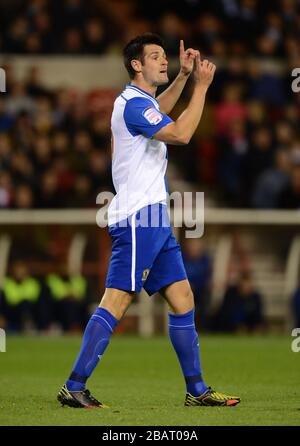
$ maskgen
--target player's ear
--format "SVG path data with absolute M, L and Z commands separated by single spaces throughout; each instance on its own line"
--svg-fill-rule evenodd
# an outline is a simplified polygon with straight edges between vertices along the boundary
M 134 70 L 136 73 L 140 73 L 142 71 L 141 69 L 142 65 L 141 61 L 137 59 L 133 59 L 132 61 L 131 59 L 131 65 Z

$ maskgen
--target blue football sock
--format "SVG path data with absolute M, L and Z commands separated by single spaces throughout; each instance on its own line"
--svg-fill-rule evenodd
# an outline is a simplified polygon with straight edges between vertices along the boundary
M 68 390 L 73 391 L 79 391 L 83 389 L 88 378 L 91 374 L 98 363 L 108 344 L 113 331 L 119 321 L 108 311 L 106 309 L 98 307 L 90 319 L 84 332 L 82 345 L 72 372 L 66 383 Z
M 203 380 L 200 362 L 200 356 L 198 335 L 195 329 L 194 318 L 194 309 L 184 314 L 177 315 L 169 314 L 169 335 L 173 346 L 175 350 L 180 363 L 185 380 L 187 392 L 195 396 L 201 395 L 207 388 Z

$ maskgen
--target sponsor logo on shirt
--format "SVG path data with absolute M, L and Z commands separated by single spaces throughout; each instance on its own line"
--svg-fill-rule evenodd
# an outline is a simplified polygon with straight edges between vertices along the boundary
M 155 108 L 151 106 L 149 106 L 143 111 L 143 115 L 148 122 L 152 125 L 156 125 L 163 120 L 163 115 Z

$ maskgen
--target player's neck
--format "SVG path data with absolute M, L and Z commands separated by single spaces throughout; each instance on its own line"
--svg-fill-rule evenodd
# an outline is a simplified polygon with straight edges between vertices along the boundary
M 157 88 L 158 87 L 149 85 L 148 83 L 143 80 L 135 80 L 137 79 L 130 81 L 130 84 L 139 88 L 146 92 L 152 96 L 155 97 L 157 89 Z

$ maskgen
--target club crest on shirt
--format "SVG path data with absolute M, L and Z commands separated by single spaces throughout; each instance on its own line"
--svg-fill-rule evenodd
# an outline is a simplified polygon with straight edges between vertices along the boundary
M 149 274 L 150 270 L 151 269 L 145 269 L 142 274 L 142 281 L 145 281 L 147 278 Z
M 163 119 L 163 115 L 155 108 L 151 106 L 149 106 L 143 111 L 143 115 L 148 122 L 152 125 L 157 125 Z

